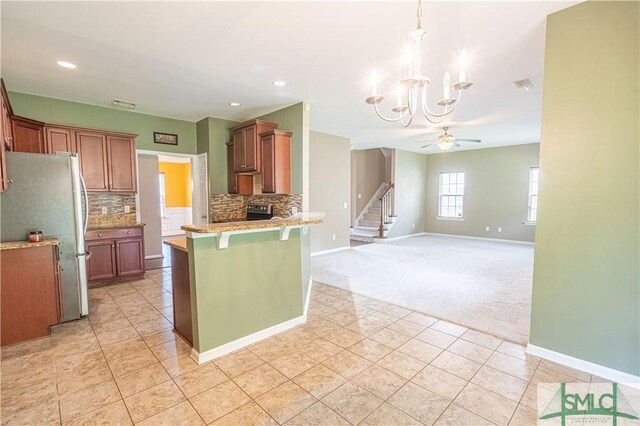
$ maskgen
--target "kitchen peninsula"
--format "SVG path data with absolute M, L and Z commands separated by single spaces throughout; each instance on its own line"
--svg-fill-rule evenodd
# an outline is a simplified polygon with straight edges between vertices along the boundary
M 175 312 L 176 331 L 192 343 L 192 357 L 200 364 L 292 327 L 305 321 L 305 306 L 310 288 L 310 274 L 309 229 L 311 225 L 323 223 L 324 213 L 302 213 L 283 219 L 216 223 L 199 226 L 188 225 L 182 227 L 186 232 L 186 240 L 173 239 L 165 242 L 171 247 L 174 290 L 174 309 L 183 312 L 190 307 L 190 318 L 181 317 Z

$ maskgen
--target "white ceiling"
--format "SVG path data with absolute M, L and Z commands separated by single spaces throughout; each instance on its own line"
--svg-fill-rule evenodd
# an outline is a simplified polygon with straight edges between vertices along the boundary
M 392 99 L 392 82 L 399 75 L 407 33 L 415 27 L 415 1 L 374 2 L 66 2 L 1 2 L 2 75 L 9 90 L 36 94 L 107 106 L 113 98 L 137 102 L 139 112 L 196 121 L 208 115 L 241 121 L 303 100 L 311 104 L 311 129 L 349 137 L 356 148 L 384 146 L 419 151 L 414 139 L 433 139 L 440 129 L 428 129 L 421 119 L 408 129 L 378 119 L 364 100 L 368 95 L 368 73 L 375 68 L 388 89 L 388 99 Z M 452 117 L 450 133 L 462 138 L 482 138 L 483 144 L 469 144 L 465 149 L 538 142 L 540 133 L 545 16 L 577 2 L 426 2 L 423 6 L 424 26 L 430 33 L 424 48 L 423 72 L 433 80 L 433 103 L 441 89 L 440 82 L 445 69 L 457 76 L 456 60 L 463 47 L 470 53 L 469 79 L 475 82 Z M 531 93 L 516 89 L 511 81 L 531 76 L 538 84 Z M 77 70 L 64 70 L 54 62 L 63 59 L 77 64 Z M 270 83 L 278 78 L 287 81 L 287 87 L 277 88 Z M 242 102 L 240 109 L 227 106 L 230 101 Z

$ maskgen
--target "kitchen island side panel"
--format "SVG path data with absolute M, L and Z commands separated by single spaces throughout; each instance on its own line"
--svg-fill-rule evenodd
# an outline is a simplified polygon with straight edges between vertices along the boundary
M 292 230 L 288 240 L 280 242 L 278 229 L 271 231 L 232 235 L 227 249 L 217 250 L 216 237 L 187 239 L 189 258 L 193 327 L 193 342 L 195 351 L 202 353 L 268 328 L 288 321 L 303 315 L 303 291 L 307 284 L 303 281 L 302 242 L 299 228 Z

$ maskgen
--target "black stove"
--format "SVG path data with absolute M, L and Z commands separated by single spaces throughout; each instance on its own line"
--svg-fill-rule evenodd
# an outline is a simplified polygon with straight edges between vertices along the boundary
M 247 204 L 247 221 L 262 220 L 270 220 L 273 216 L 273 205 L 269 204 L 263 205 L 265 204 Z

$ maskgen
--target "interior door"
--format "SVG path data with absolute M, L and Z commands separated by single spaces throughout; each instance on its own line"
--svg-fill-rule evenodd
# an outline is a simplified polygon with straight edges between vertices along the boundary
M 192 197 L 194 201 L 193 210 L 193 220 L 194 224 L 199 225 L 207 224 L 209 221 L 209 182 L 207 162 L 207 154 L 203 153 L 192 159 L 192 175 L 193 189 L 194 193 Z
M 78 131 L 76 134 L 76 145 L 78 154 L 80 161 L 80 170 L 86 185 L 87 191 L 92 192 L 109 192 L 107 161 L 107 142 L 105 134 Z

